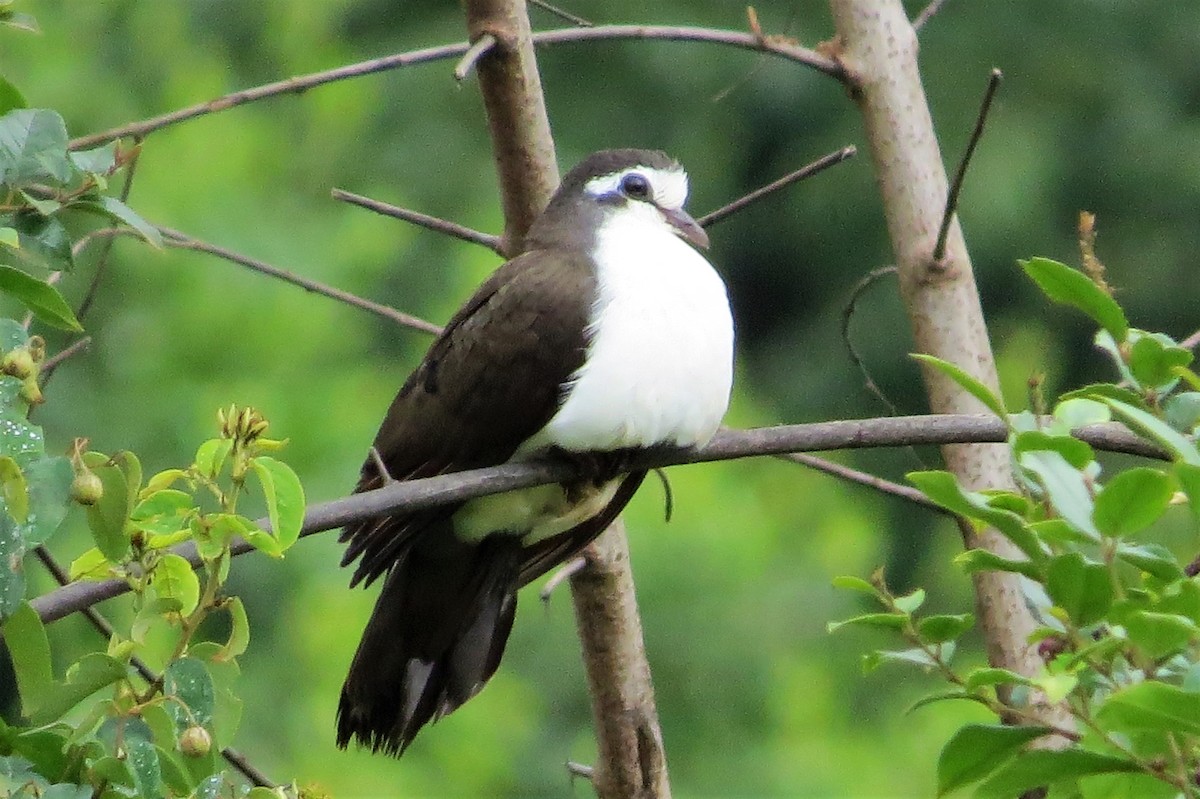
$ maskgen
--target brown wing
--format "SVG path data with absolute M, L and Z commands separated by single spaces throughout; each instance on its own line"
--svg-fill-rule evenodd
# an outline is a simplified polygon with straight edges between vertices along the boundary
M 544 426 L 557 410 L 562 383 L 582 364 L 595 281 L 593 269 L 585 257 L 562 251 L 539 250 L 522 255 L 501 266 L 458 311 L 396 396 L 373 443 L 391 479 L 412 479 L 499 464 L 509 459 L 521 443 Z M 340 540 L 350 542 L 343 559 L 343 566 L 362 555 L 352 583 L 378 578 L 433 523 L 454 513 L 457 505 L 372 520 L 345 528 Z M 372 457 L 364 463 L 356 492 L 378 487 L 385 482 Z

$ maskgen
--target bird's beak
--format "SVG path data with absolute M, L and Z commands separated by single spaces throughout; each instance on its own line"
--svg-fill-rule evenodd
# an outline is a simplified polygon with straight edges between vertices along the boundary
M 686 212 L 681 209 L 676 210 L 662 209 L 663 216 L 673 228 L 675 233 L 699 249 L 706 250 L 709 246 L 709 239 L 703 228 Z

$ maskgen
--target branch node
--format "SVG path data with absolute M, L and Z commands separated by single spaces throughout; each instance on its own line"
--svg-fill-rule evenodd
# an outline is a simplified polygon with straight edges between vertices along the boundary
M 496 37 L 490 33 L 485 33 L 471 44 L 454 68 L 453 73 L 455 80 L 462 83 L 474 68 L 479 59 L 494 48 L 498 43 Z

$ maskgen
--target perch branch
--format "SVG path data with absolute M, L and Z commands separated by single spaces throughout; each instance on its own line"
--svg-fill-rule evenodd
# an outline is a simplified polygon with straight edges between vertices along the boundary
M 335 188 L 330 191 L 333 198 L 395 218 L 471 243 L 483 246 L 500 255 L 500 237 L 482 232 L 441 218 L 396 206 L 340 189 Z
M 644 469 L 794 452 L 955 443 L 1005 442 L 1010 432 L 1004 421 L 992 415 L 954 414 L 835 421 L 742 430 L 723 429 L 704 448 L 684 450 L 658 450 L 641 453 L 629 462 L 629 469 Z M 301 535 L 306 536 L 380 516 L 461 502 L 476 497 L 578 478 L 577 468 L 564 461 L 542 461 L 502 465 L 417 480 L 392 482 L 381 488 L 307 507 Z M 91 605 L 127 592 L 129 587 L 118 581 L 75 583 L 37 598 L 31 603 L 44 622 L 52 622 Z M 1072 434 L 1097 449 L 1165 460 L 1167 455 L 1117 423 L 1083 426 Z M 199 560 L 194 548 L 184 545 L 178 552 L 198 566 Z M 240 555 L 252 550 L 244 541 L 236 543 L 234 553 Z M 263 518 L 256 523 L 267 530 L 269 522 Z

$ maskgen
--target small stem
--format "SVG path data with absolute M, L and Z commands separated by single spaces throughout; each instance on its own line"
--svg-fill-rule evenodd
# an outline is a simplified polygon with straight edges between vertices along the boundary
M 701 217 L 696 221 L 703 227 L 708 227 L 729 217 L 756 201 L 796 182 L 805 179 L 854 156 L 857 152 L 855 146 L 846 146 L 796 170 L 766 185 L 747 194 L 740 198 Z
M 490 33 L 485 33 L 473 42 L 452 71 L 456 81 L 462 82 L 474 68 L 479 59 L 497 45 L 497 39 Z
M 431 230 L 471 243 L 486 247 L 496 253 L 501 255 L 500 237 L 472 229 L 457 223 L 415 211 L 396 206 L 336 188 L 331 191 L 332 198 L 345 202 L 424 227 Z

